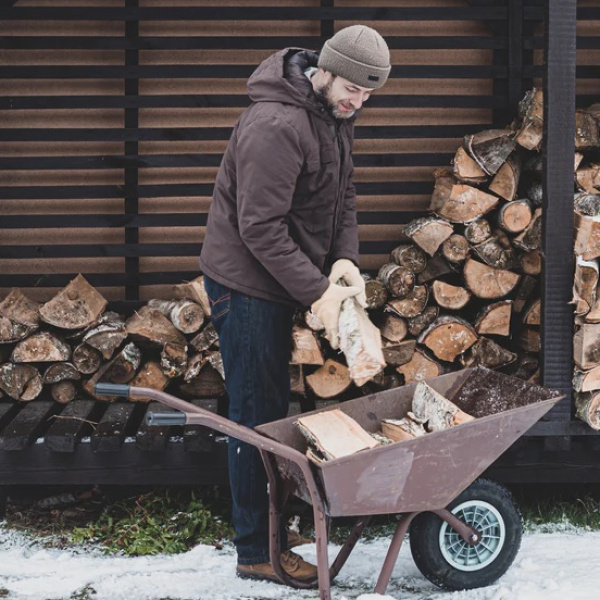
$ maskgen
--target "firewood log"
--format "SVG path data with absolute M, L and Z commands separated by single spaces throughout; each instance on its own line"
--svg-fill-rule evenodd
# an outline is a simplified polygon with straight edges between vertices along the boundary
M 67 404 L 76 398 L 77 394 L 77 390 L 73 381 L 65 380 L 50 385 L 50 393 L 53 400 L 60 404 Z
M 303 365 L 299 364 L 289 364 L 290 386 L 290 393 L 302 396 L 306 396 L 306 391 L 304 374 Z
M 521 172 L 521 160 L 519 155 L 516 151 L 511 153 L 504 164 L 500 167 L 489 186 L 488 190 L 508 201 L 514 200 L 516 196 Z
M 190 342 L 190 345 L 195 348 L 199 353 L 207 350 L 214 345 L 218 345 L 218 333 L 210 321 Z
M 107 306 L 107 302 L 102 296 L 82 275 L 78 275 L 52 299 L 40 307 L 39 312 L 41 319 L 47 323 L 63 329 L 79 329 L 89 326 L 96 321 Z
M 395 342 L 384 342 L 382 350 L 385 362 L 389 365 L 398 366 L 405 364 L 411 360 L 415 351 L 416 345 L 416 340 L 408 340 L 397 343 Z
M 127 332 L 125 322 L 120 316 L 115 313 L 110 313 L 110 317 L 106 319 L 100 318 L 101 323 L 97 326 L 90 329 L 83 337 L 82 342 L 86 343 L 87 345 L 100 351 L 105 360 L 109 360 L 117 349 L 127 337 Z M 109 313 L 105 313 L 104 317 Z
M 187 365 L 186 370 L 183 377 L 185 382 L 189 382 L 198 375 L 205 363 L 204 358 L 202 354 L 196 353 L 189 357 Z M 157 367 L 160 369 L 160 366 Z
M 88 346 L 84 342 L 83 344 L 78 345 L 73 352 L 72 361 L 77 370 L 84 375 L 90 375 L 94 373 L 99 369 L 102 362 L 102 356 L 100 352 Z
M 197 376 L 188 382 L 181 384 L 178 389 L 179 393 L 186 398 L 212 398 L 225 396 L 226 391 L 224 381 L 220 374 L 210 364 L 206 363 Z
M 459 234 L 454 234 L 447 238 L 442 245 L 442 254 L 449 262 L 462 262 L 468 257 L 470 250 L 470 246 L 468 240 L 463 236 Z
M 334 398 L 349 388 L 352 383 L 348 368 L 344 365 L 329 358 L 324 364 L 312 374 L 306 377 L 306 382 L 315 395 L 324 399 Z
M 473 135 L 468 135 L 464 137 L 463 145 L 470 155 L 487 175 L 494 175 L 513 151 L 516 145 L 512 137 L 512 131 L 509 129 L 493 129 L 480 132 Z
M 598 128 L 598 123 L 592 114 L 584 110 L 576 110 L 575 115 L 575 150 L 585 150 L 598 147 L 600 144 Z
M 412 318 L 418 315 L 424 310 L 428 300 L 428 289 L 426 285 L 416 285 L 413 289 L 404 299 L 391 299 L 386 305 L 385 311 L 392 312 L 401 317 L 408 318 Z
M 71 349 L 65 342 L 47 331 L 43 331 L 31 335 L 27 338 L 17 343 L 11 355 L 11 361 L 17 363 L 44 362 L 59 362 L 71 360 Z
M 586 215 L 575 209 L 574 216 L 574 224 L 576 233 L 575 240 L 575 253 L 580 256 L 585 260 L 590 260 L 600 256 L 600 220 L 596 217 Z
M 406 321 L 405 319 L 394 314 L 387 313 L 383 315 L 382 321 L 379 327 L 381 334 L 385 339 L 395 343 L 402 341 L 406 336 L 408 331 Z
M 460 310 L 468 303 L 471 297 L 471 293 L 467 290 L 461 287 L 452 285 L 438 280 L 433 283 L 432 288 L 433 296 L 436 302 L 440 307 L 452 310 Z
M 509 269 L 514 268 L 516 260 L 515 254 L 513 249 L 509 244 L 508 248 L 503 244 L 498 236 L 494 235 L 480 244 L 473 246 L 473 250 L 482 261 L 488 265 L 497 269 Z
M 497 369 L 515 362 L 517 358 L 516 354 L 504 348 L 489 338 L 484 337 L 480 337 L 465 353 L 461 358 L 461 364 L 465 367 L 473 367 L 479 365 L 493 369 Z
M 42 378 L 38 370 L 33 366 L 26 364 L 6 363 L 0 366 L 0 387 L 7 395 L 16 400 L 27 401 L 35 399 L 40 393 L 42 389 Z
M 577 171 L 580 165 L 584 158 L 585 158 L 583 154 L 579 152 L 575 152 L 574 157 L 574 171 Z
M 0 304 L 0 344 L 12 343 L 23 339 L 38 329 L 39 325 L 39 304 L 29 299 L 17 288 L 13 288 L 9 294 Z
M 309 329 L 296 326 L 292 328 L 292 350 L 290 364 L 307 364 L 324 365 L 324 360 L 323 354 L 313 331 Z
M 515 137 L 515 141 L 520 145 L 528 150 L 540 150 L 543 136 L 543 91 L 534 89 L 527 92 L 519 107 L 519 112 L 522 119 L 522 125 Z
M 413 274 L 417 274 L 421 272 L 425 269 L 427 262 L 427 256 L 423 250 L 411 244 L 404 244 L 393 249 L 390 255 L 390 261 L 400 266 L 408 268 Z
M 431 199 L 430 210 L 439 216 L 453 223 L 468 223 L 491 211 L 499 202 L 499 198 L 474 187 L 464 184 L 457 184 L 452 177 L 442 173 L 438 173 L 434 190 Z
M 522 254 L 520 258 L 520 267 L 522 271 L 526 274 L 535 276 L 540 274 L 542 269 L 542 255 L 540 250 L 531 250 Z
M 475 323 L 475 329 L 478 334 L 486 334 L 510 336 L 510 328 L 512 305 L 512 300 L 502 300 L 497 302 L 490 304 L 483 308 L 476 318 Z
M 413 272 L 406 267 L 400 266 L 394 263 L 385 263 L 380 269 L 378 273 L 378 279 L 382 282 L 393 297 L 400 298 L 405 298 L 414 287 L 415 283 L 415 276 Z
M 534 212 L 533 217 L 529 225 L 518 236 L 514 238 L 513 243 L 516 246 L 526 251 L 535 250 L 541 248 L 542 208 L 537 208 Z
M 365 291 L 367 307 L 368 309 L 375 310 L 380 308 L 384 305 L 388 298 L 388 291 L 384 284 L 380 281 L 362 273 L 363 278 L 365 281 Z M 319 321 L 320 329 L 323 329 L 323 324 Z M 308 314 L 313 315 L 312 311 L 307 311 Z M 307 323 L 311 329 L 311 325 Z
M 519 282 L 520 276 L 510 271 L 502 269 L 496 269 L 472 259 L 467 259 L 464 268 L 464 279 L 467 287 L 476 297 L 484 299 L 499 299 L 511 292 Z
M 405 385 L 441 375 L 443 371 L 442 366 L 436 361 L 427 356 L 423 351 L 417 348 L 414 353 L 410 361 L 396 368 L 397 372 L 404 376 Z
M 161 347 L 168 342 L 174 342 L 182 345 L 186 345 L 186 340 L 184 336 L 180 331 L 176 329 L 172 322 L 159 311 L 146 305 L 129 318 L 126 323 L 127 332 L 134 340 L 144 344 Z
M 108 363 L 109 368 L 104 373 L 104 379 L 110 382 L 123 384 L 129 382 L 135 375 L 140 367 L 142 355 L 140 350 L 134 343 L 130 342 Z
M 460 408 L 440 394 L 425 382 L 419 382 L 416 386 L 412 401 L 412 412 L 417 421 L 426 424 L 426 429 L 431 432 L 440 431 L 456 425 L 467 423 L 474 420 L 474 418 L 461 410 Z
M 415 421 L 407 416 L 401 419 L 383 419 L 381 422 L 381 433 L 386 437 L 395 442 L 416 438 L 426 434 L 427 432 L 422 424 Z
M 513 376 L 517 377 L 521 379 L 527 380 L 538 370 L 539 366 L 539 358 L 535 355 L 527 354 L 523 354 L 519 356 L 515 371 L 513 372 Z
M 173 289 L 175 297 L 179 299 L 188 299 L 200 305 L 204 314 L 209 318 L 211 315 L 211 309 L 209 300 L 205 288 L 203 276 L 199 276 L 194 280 L 180 284 L 174 285 Z
M 597 366 L 585 371 L 576 368 L 574 371 L 573 382 L 573 387 L 576 392 L 586 392 L 600 390 L 600 366 Z
M 160 365 L 154 361 L 147 361 L 141 368 L 130 383 L 131 386 L 152 388 L 157 390 L 162 391 L 166 388 L 170 380 L 162 371 Z M 131 401 L 148 403 L 152 400 L 148 397 L 136 397 L 130 399 Z
M 358 303 L 355 298 L 351 297 L 342 302 L 339 320 L 339 346 L 344 354 L 348 367 L 350 377 L 357 386 L 362 386 L 386 366 L 381 348 L 382 344 L 380 331 L 370 320 L 366 312 Z
M 522 319 L 524 324 L 535 326 L 539 326 L 541 323 L 541 300 L 538 298 L 531 304 L 523 314 L 523 318 Z
M 437 307 L 431 306 L 425 308 L 422 312 L 414 317 L 408 319 L 408 330 L 411 335 L 416 337 L 425 329 L 434 322 L 438 315 L 439 311 Z
M 433 256 L 440 246 L 454 231 L 452 225 L 446 221 L 432 217 L 425 217 L 412 220 L 404 229 L 403 233 L 413 241 L 418 246 L 431 256 Z
M 468 242 L 474 245 L 480 244 L 489 238 L 492 234 L 492 229 L 488 221 L 482 218 L 480 218 L 468 224 L 465 228 L 464 235 Z
M 56 363 L 49 366 L 44 373 L 43 378 L 43 384 L 52 384 L 67 380 L 73 381 L 77 381 L 81 380 L 81 374 L 72 363 L 64 362 Z
M 530 328 L 525 328 L 520 331 L 518 339 L 518 344 L 520 348 L 526 352 L 536 353 L 540 351 L 541 345 L 540 331 L 538 329 Z
M 417 280 L 418 284 L 424 284 L 431 281 L 456 272 L 454 268 L 443 256 L 437 255 L 428 260 L 427 266 L 424 271 L 417 275 Z
M 156 299 L 148 300 L 148 306 L 158 310 L 170 319 L 174 326 L 180 331 L 185 334 L 189 334 L 196 333 L 201 327 L 204 321 L 204 313 L 202 307 L 198 304 L 189 300 L 169 301 Z
M 526 275 L 521 278 L 514 299 L 512 308 L 513 312 L 519 314 L 532 297 L 536 289 L 537 281 L 532 277 Z
M 574 394 L 574 401 L 576 409 L 576 416 L 595 430 L 600 430 L 600 393 L 596 392 L 589 392 L 585 393 L 578 393 Z
M 223 361 L 221 351 L 212 351 L 206 354 L 205 359 L 219 374 L 224 381 L 225 379 L 225 374 Z
M 598 194 L 600 187 L 600 165 L 592 163 L 576 171 L 576 181 L 579 188 L 589 194 Z
M 458 355 L 462 353 L 475 343 L 478 337 L 472 326 L 467 322 L 457 317 L 448 315 L 444 315 L 435 320 L 418 338 L 418 343 L 422 344 L 428 347 L 437 358 L 449 362 L 453 362 Z
M 160 366 L 165 376 L 170 379 L 181 376 L 186 372 L 188 359 L 187 350 L 187 345 L 182 345 L 175 342 L 168 342 L 162 347 L 160 358 Z
M 504 204 L 500 209 L 498 215 L 498 223 L 501 228 L 510 233 L 519 233 L 525 230 L 530 224 L 532 220 L 533 214 L 529 201 L 525 199 L 520 199 Z
M 453 160 L 453 174 L 458 180 L 467 183 L 472 183 L 476 184 L 483 183 L 487 180 L 487 175 L 476 162 L 466 151 L 463 147 L 459 147 Z
M 583 324 L 575 334 L 573 340 L 573 344 L 574 360 L 577 366 L 581 370 L 588 370 L 600 364 L 600 344 L 598 341 L 600 338 L 600 324 Z
M 600 216 L 600 193 L 597 190 L 593 193 L 580 193 L 575 196 L 574 201 L 574 206 L 575 210 L 584 215 L 592 217 Z

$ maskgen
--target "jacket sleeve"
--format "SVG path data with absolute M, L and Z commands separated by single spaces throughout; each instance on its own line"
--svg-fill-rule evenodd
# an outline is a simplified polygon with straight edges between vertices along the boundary
M 358 230 L 356 208 L 356 194 L 353 179 L 354 170 L 352 166 L 342 205 L 331 258 L 333 262 L 342 258 L 347 258 L 359 266 L 359 247 Z
M 327 279 L 290 236 L 286 217 L 291 208 L 297 180 L 304 162 L 304 156 L 296 130 L 284 121 L 275 118 L 255 121 L 240 132 L 237 148 L 237 180 L 238 226 L 242 241 L 255 257 L 289 294 L 304 306 L 308 306 L 321 297 L 329 284 Z

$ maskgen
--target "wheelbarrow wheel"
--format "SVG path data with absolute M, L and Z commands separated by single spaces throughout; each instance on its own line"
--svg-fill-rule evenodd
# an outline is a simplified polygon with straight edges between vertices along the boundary
M 476 545 L 467 544 L 458 533 L 437 515 L 427 512 L 421 513 L 414 518 L 410 530 L 410 546 L 415 563 L 422 574 L 430 581 L 441 588 L 449 590 L 471 589 L 490 585 L 506 572 L 514 560 L 521 544 L 523 525 L 521 514 L 510 492 L 502 486 L 490 480 L 478 479 L 457 497 L 447 508 L 457 517 L 480 531 L 482 538 Z

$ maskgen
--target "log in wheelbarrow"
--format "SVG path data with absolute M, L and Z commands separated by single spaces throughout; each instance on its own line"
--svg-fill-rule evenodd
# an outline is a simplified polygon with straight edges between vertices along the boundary
M 481 367 L 477 367 L 429 379 L 427 383 L 470 415 L 477 417 L 473 421 L 414 439 L 385 445 L 319 464 L 314 463 L 305 456 L 306 442 L 295 423 L 297 417 L 290 417 L 250 429 L 166 393 L 149 388 L 103 383 L 96 384 L 95 393 L 102 395 L 152 398 L 180 412 L 148 414 L 150 425 L 200 424 L 253 445 L 260 451 L 268 475 L 270 506 L 270 560 L 275 571 L 283 583 L 301 589 L 319 586 L 321 600 L 329 600 L 331 582 L 345 563 L 372 515 L 400 514 L 399 520 L 375 587 L 375 593 L 385 594 L 404 537 L 410 526 L 410 546 L 415 563 L 426 578 L 444 589 L 455 590 L 487 586 L 497 580 L 511 565 L 519 548 L 522 534 L 521 516 L 508 490 L 487 479 L 477 479 L 490 464 L 563 397 L 561 393 Z M 290 493 L 308 502 L 313 508 L 317 562 L 317 578 L 310 581 L 295 579 L 282 569 L 279 557 L 279 517 Z M 382 418 L 403 418 L 411 408 L 414 383 L 334 405 L 370 432 L 379 431 Z M 330 566 L 328 557 L 328 524 L 332 517 L 357 517 L 356 524 Z

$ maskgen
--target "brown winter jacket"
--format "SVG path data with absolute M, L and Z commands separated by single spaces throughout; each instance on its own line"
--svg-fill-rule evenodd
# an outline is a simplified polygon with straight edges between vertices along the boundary
M 248 92 L 252 102 L 236 124 L 217 175 L 199 266 L 204 273 L 219 283 L 252 296 L 292 304 L 308 306 L 320 297 L 329 285 L 325 275 L 335 260 L 346 257 L 358 264 L 358 242 L 352 160 L 353 122 L 331 118 L 318 101 L 304 72 L 309 66 L 316 66 L 318 54 L 297 49 L 285 49 L 265 60 L 248 80 Z

